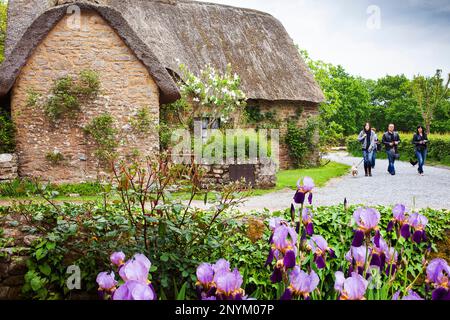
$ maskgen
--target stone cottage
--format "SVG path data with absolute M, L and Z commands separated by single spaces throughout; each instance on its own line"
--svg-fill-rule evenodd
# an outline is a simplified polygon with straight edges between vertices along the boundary
M 251 105 L 276 112 L 283 121 L 293 116 L 300 107 L 304 112 L 298 121 L 300 125 L 309 114 L 318 114 L 318 105 L 325 98 L 282 24 L 269 14 L 252 10 L 187 0 L 89 0 L 81 1 L 59 0 L 9 0 L 5 62 L 0 67 L 0 104 L 9 108 L 17 128 L 17 152 L 20 176 L 40 176 L 50 180 L 75 182 L 94 179 L 99 172 L 93 146 L 83 129 L 93 118 L 105 113 L 112 114 L 122 134 L 118 152 L 123 155 L 138 151 L 142 154 L 152 154 L 159 151 L 159 139 L 156 127 L 158 122 L 160 105 L 176 101 L 180 96 L 174 79 L 180 75 L 178 67 L 181 62 L 194 72 L 199 72 L 207 63 L 222 71 L 230 62 L 234 71 L 241 76 L 243 88 Z M 30 91 L 47 96 L 57 79 L 69 75 L 75 77 L 82 70 L 95 70 L 100 79 L 101 93 L 82 107 L 79 113 L 59 119 L 56 126 L 50 121 L 42 109 L 30 106 Z M 154 128 L 144 135 L 136 134 L 129 130 L 131 119 L 141 108 L 147 108 L 152 117 Z M 56 165 L 48 161 L 48 155 L 56 150 L 65 160 Z M 286 148 L 281 146 L 281 168 L 290 166 Z

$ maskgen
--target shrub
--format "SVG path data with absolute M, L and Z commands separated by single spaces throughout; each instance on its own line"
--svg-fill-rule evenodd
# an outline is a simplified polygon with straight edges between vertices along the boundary
M 12 121 L 10 116 L 4 111 L 0 110 L 0 153 L 10 153 L 14 152 L 15 146 L 15 127 Z
M 78 194 L 81 196 L 95 196 L 99 194 L 103 191 L 101 183 L 95 182 L 90 182 L 75 184 L 46 184 L 26 179 L 20 179 L 18 178 L 11 181 L 0 183 L 0 195 L 3 197 L 23 197 L 40 196 L 42 188 L 43 189 L 61 196 L 68 196 L 71 194 Z
M 316 143 L 315 138 L 316 133 L 318 133 L 318 123 L 316 118 L 310 117 L 307 121 L 305 127 L 299 127 L 296 122 L 289 122 L 287 126 L 287 132 L 285 137 L 285 141 L 288 147 L 290 157 L 294 160 L 297 168 L 316 165 L 313 160 L 312 162 L 310 156 L 314 151 L 317 147 Z

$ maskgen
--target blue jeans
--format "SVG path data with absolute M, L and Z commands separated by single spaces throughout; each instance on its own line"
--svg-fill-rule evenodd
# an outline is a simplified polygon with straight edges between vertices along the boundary
M 426 149 L 424 150 L 416 150 L 416 155 L 418 162 L 419 168 L 418 166 L 418 171 L 421 175 L 424 171 L 423 172 L 423 167 L 424 167 L 427 155 L 427 151 Z
M 377 151 L 375 150 L 374 149 L 373 154 L 371 160 L 371 165 L 374 170 L 375 166 L 377 155 Z
M 388 150 L 390 151 L 386 151 L 389 163 L 388 167 L 388 171 L 391 175 L 395 175 L 395 155 L 394 157 L 395 153 L 394 150 Z
M 372 164 L 373 151 L 370 152 L 366 150 L 363 150 L 363 154 L 364 164 L 368 166 L 371 166 Z

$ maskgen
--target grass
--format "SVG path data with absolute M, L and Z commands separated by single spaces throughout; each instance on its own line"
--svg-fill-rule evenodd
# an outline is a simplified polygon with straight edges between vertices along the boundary
M 258 196 L 281 190 L 288 188 L 295 191 L 298 179 L 308 176 L 312 178 L 317 186 L 320 187 L 325 186 L 328 181 L 334 178 L 341 177 L 349 172 L 350 166 L 334 162 L 330 162 L 322 167 L 305 169 L 301 169 L 285 170 L 278 172 L 277 177 L 277 184 L 275 188 L 268 190 L 263 190 L 257 189 L 252 191 L 252 195 Z

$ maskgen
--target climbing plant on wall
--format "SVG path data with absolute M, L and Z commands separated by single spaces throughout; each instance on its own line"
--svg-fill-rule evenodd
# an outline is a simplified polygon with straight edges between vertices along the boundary
M 85 133 L 92 138 L 96 145 L 96 149 L 95 154 L 98 159 L 102 162 L 107 162 L 113 160 L 116 156 L 116 149 L 119 144 L 117 137 L 118 131 L 114 126 L 115 120 L 111 115 L 106 113 L 92 119 L 90 123 L 84 127 Z
M 42 107 L 45 113 L 52 122 L 62 118 L 65 115 L 74 115 L 80 110 L 80 106 L 87 101 L 96 97 L 100 91 L 100 85 L 101 87 L 99 76 L 95 71 L 89 70 L 82 70 L 75 79 L 71 76 L 67 76 L 60 78 L 55 81 L 49 94 L 45 95 L 40 94 L 33 88 L 28 89 L 27 104 L 31 107 L 38 106 Z

